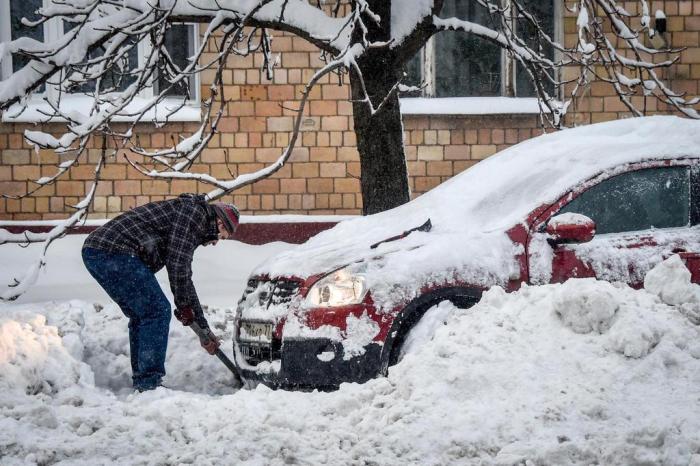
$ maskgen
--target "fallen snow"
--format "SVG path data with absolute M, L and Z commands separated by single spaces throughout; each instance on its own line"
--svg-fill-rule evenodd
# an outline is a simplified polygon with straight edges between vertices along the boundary
M 690 272 L 678 255 L 674 255 L 649 272 L 644 279 L 644 286 L 648 291 L 657 295 L 666 303 L 670 305 L 678 305 L 695 303 L 700 304 L 700 286 L 690 282 Z
M 680 309 L 696 294 L 668 291 L 694 289 L 673 257 L 649 273 L 648 285 L 654 293 L 590 279 L 523 289 L 509 295 L 499 288 L 490 289 L 480 303 L 465 312 L 445 302 L 435 308 L 411 336 L 413 346 L 387 376 L 362 385 L 346 384 L 333 393 L 296 393 L 270 390 L 260 385 L 256 390 L 236 390 L 222 365 L 198 348 L 195 338 L 174 321 L 168 353 L 166 387 L 140 395 L 129 392 L 126 321 L 114 304 L 81 300 L 33 302 L 25 295 L 22 302 L 0 305 L 0 453 L 3 465 L 64 464 L 377 464 L 381 465 L 504 464 L 697 464 L 700 460 L 700 329 Z M 84 281 L 66 248 L 60 270 L 75 296 L 95 295 L 94 285 Z M 280 245 L 249 247 L 231 242 L 219 251 L 239 258 L 238 266 L 251 268 L 257 257 L 273 253 Z M 204 275 L 220 284 L 219 294 L 240 294 L 246 276 L 222 273 Z M 219 307 L 207 310 L 213 325 L 230 343 L 230 309 Z M 54 291 L 48 278 L 39 284 L 36 296 L 47 297 Z M 0 248 L 3 264 L 9 256 Z
M 240 218 L 240 223 L 333 223 L 358 217 L 351 215 L 311 215 L 288 214 L 284 215 L 242 215 Z M 10 226 L 37 226 L 46 227 L 55 226 L 63 223 L 63 220 L 0 220 L 0 229 Z M 106 223 L 109 219 L 89 219 L 80 225 L 93 226 L 100 226 Z
M 549 227 L 556 228 L 562 225 L 586 225 L 591 223 L 591 219 L 581 214 L 570 212 L 564 212 L 566 213 L 559 214 L 554 217 L 552 217 L 548 223 Z
M 646 274 L 656 265 L 663 261 L 665 252 L 680 249 L 695 251 L 700 250 L 700 225 L 687 228 L 676 228 L 660 229 L 653 231 L 654 244 L 650 242 L 639 241 L 638 247 L 629 247 L 631 235 L 622 233 L 597 234 L 592 240 L 586 243 L 567 245 L 584 263 L 590 264 L 598 278 L 610 281 L 622 281 L 628 283 L 642 283 Z M 552 250 L 541 242 L 532 249 L 540 249 L 544 255 Z M 546 265 L 551 273 L 552 260 Z M 630 264 L 635 264 L 634 268 L 630 269 Z
M 379 324 L 370 318 L 365 311 L 359 318 L 352 315 L 348 316 L 346 322 L 346 330 L 341 341 L 343 346 L 343 360 L 349 360 L 357 356 L 365 354 L 367 346 L 372 343 L 374 339 L 380 330 Z
M 482 97 L 451 97 L 447 98 L 400 98 L 400 107 L 402 115 L 474 115 L 497 114 L 540 114 L 541 108 L 537 98 Z

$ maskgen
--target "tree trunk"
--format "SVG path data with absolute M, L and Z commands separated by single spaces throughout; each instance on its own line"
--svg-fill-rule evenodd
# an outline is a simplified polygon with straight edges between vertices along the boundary
M 395 92 L 374 116 L 366 102 L 360 102 L 363 96 L 359 77 L 353 72 L 351 76 L 351 84 L 353 103 L 354 124 L 361 165 L 361 184 L 363 203 L 363 214 L 367 215 L 387 210 L 408 202 L 410 198 L 407 169 L 403 144 L 403 131 L 398 96 Z M 360 64 L 367 91 L 375 106 L 382 102 L 396 82 L 396 72 L 390 64 L 383 60 L 373 60 L 369 57 Z
M 362 79 L 375 109 L 385 100 L 400 77 L 402 68 L 395 51 L 387 47 L 368 49 L 358 62 L 362 77 L 351 68 L 350 80 L 353 104 L 354 125 L 361 166 L 361 186 L 363 202 L 363 214 L 368 215 L 394 208 L 410 200 L 407 169 L 403 144 L 403 131 L 398 96 L 396 92 L 385 102 L 379 111 L 373 114 L 368 103 L 361 101 L 366 98 L 362 88 Z M 390 21 L 386 20 L 391 17 L 391 2 L 384 0 L 369 0 L 368 3 L 373 12 L 385 20 L 378 24 L 369 18 L 365 18 L 369 39 L 373 41 L 387 41 L 390 37 Z

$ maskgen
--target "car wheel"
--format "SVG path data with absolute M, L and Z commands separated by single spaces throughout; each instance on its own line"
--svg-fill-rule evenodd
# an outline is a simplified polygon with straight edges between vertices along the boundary
M 420 297 L 406 306 L 394 323 L 394 327 L 390 333 L 391 337 L 387 341 L 387 352 L 382 365 L 382 374 L 386 375 L 389 367 L 398 363 L 406 352 L 411 346 L 411 342 L 421 338 L 421 332 L 430 332 L 431 322 L 423 325 L 418 325 L 429 310 L 446 300 L 459 308 L 466 309 L 477 303 L 481 295 L 481 291 L 468 289 L 451 288 L 447 290 L 440 290 Z M 437 311 L 429 320 L 440 323 L 440 315 Z M 419 328 L 416 332 L 412 335 L 413 328 Z
M 400 362 L 404 357 L 407 354 L 416 352 L 419 348 L 430 341 L 438 328 L 447 324 L 447 320 L 455 308 L 449 300 L 445 300 L 427 310 L 421 318 L 408 331 L 399 348 L 396 363 Z

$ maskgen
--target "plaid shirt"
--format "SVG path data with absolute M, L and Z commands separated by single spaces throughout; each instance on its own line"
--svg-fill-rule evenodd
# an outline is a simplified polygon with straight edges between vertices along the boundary
M 92 248 L 110 252 L 128 254 L 139 257 L 154 273 L 164 266 L 166 267 L 176 307 L 181 308 L 191 307 L 196 314 L 202 314 L 202 309 L 192 279 L 191 263 L 195 249 L 200 245 L 216 239 L 218 233 L 215 215 L 201 195 L 186 194 L 174 199 L 149 203 L 122 214 L 92 232 L 85 241 L 83 248 Z

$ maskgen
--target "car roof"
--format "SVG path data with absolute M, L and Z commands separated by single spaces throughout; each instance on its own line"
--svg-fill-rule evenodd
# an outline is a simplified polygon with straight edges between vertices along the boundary
M 655 116 L 620 120 L 563 130 L 531 139 L 502 151 L 474 166 L 407 204 L 379 214 L 343 221 L 335 227 L 319 234 L 300 246 L 262 265 L 257 271 L 273 275 L 289 274 L 292 270 L 299 278 L 315 274 L 371 254 L 370 245 L 420 225 L 430 218 L 433 226 L 431 233 L 413 233 L 413 239 L 384 244 L 380 249 L 395 247 L 399 243 L 409 246 L 425 235 L 425 241 L 440 241 L 440 235 L 471 234 L 476 236 L 502 233 L 525 220 L 531 212 L 544 204 L 554 203 L 573 187 L 591 178 L 621 165 L 661 159 L 700 158 L 700 122 L 672 116 Z

